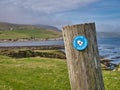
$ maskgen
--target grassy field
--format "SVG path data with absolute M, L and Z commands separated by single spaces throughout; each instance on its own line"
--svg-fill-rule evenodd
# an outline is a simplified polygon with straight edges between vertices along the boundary
M 0 56 L 0 90 L 70 90 L 70 86 L 68 77 L 66 61 L 62 59 L 57 59 L 43 58 L 39 57 L 23 58 L 18 59 L 12 58 L 5 56 Z M 105 85 L 106 90 L 120 90 L 120 72 L 116 71 L 103 71 L 103 73 Z
M 40 57 L 32 58 L 14 59 L 4 56 L 0 56 L 0 90 L 70 90 L 69 80 L 68 79 L 68 75 L 67 71 L 66 64 L 65 60 L 53 59 L 52 60 L 48 58 L 38 58 Z
M 105 90 L 120 90 L 120 72 L 118 71 L 103 71 L 104 80 L 105 86 Z
M 23 29 L 19 30 L 1 30 L 0 33 L 0 39 L 18 39 L 25 38 L 29 39 L 32 38 L 45 39 L 54 38 L 62 36 L 61 33 L 61 32 L 50 30 L 43 29 L 45 30 L 41 29 Z

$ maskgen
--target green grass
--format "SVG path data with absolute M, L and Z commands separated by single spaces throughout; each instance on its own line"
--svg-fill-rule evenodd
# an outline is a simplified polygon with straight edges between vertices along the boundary
M 104 71 L 103 74 L 104 78 L 105 90 L 120 90 L 120 72 L 118 71 Z
M 4 56 L 0 56 L 0 90 L 70 90 L 70 87 L 68 77 L 67 69 L 65 60 L 61 60 L 57 59 L 50 60 L 49 58 L 39 58 L 41 57 L 32 58 L 14 59 Z
M 56 31 L 43 29 L 22 29 L 20 30 L 1 30 L 0 33 L 0 39 L 14 39 L 29 38 L 36 38 L 45 39 L 54 38 L 62 36 L 61 33 Z
M 39 57 L 29 58 L 14 59 L 6 56 L 0 56 L 0 90 L 70 90 L 70 86 L 68 77 L 66 61 L 65 60 L 57 59 L 43 58 Z M 116 71 L 103 71 L 103 74 L 105 86 L 105 90 L 120 90 L 120 72 Z

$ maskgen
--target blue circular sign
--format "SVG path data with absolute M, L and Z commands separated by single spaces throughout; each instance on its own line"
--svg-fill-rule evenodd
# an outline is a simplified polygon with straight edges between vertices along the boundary
M 76 36 L 73 41 L 73 45 L 76 50 L 83 50 L 87 47 L 88 43 L 88 42 L 85 36 Z

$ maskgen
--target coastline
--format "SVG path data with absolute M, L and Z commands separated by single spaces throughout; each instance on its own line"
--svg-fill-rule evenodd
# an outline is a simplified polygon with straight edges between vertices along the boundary
M 48 38 L 44 39 L 34 38 L 27 38 L 15 39 L 0 39 L 0 43 L 11 42 L 23 42 L 36 41 L 54 41 L 63 40 L 63 37 L 60 37 L 56 38 Z
M 46 50 L 59 49 L 64 49 L 64 46 L 62 45 L 55 45 L 49 46 L 50 45 L 46 46 L 16 46 L 4 47 L 0 47 L 0 50 L 5 50 L 18 49 L 24 49 L 37 50 Z
M 46 46 L 16 46 L 4 47 L 0 47 L 1 56 L 3 52 L 3 54 L 8 54 L 9 55 L 13 53 L 13 54 L 12 56 L 15 57 L 16 55 L 21 55 L 19 54 L 21 53 L 21 50 L 23 54 L 23 51 L 24 53 L 24 56 L 22 53 L 22 55 L 19 57 L 24 57 L 25 54 L 26 56 L 27 54 L 25 53 L 28 53 L 32 55 L 32 56 L 29 55 L 29 57 L 31 57 L 36 56 L 31 54 L 36 54 L 35 50 L 40 51 L 38 50 L 43 50 L 43 52 L 36 52 L 40 54 L 39 55 L 39 56 L 53 58 L 60 58 L 58 59 L 64 58 L 65 59 L 66 58 L 64 50 L 64 48 L 65 50 L 64 45 L 55 45 L 49 46 L 50 45 Z M 111 60 L 110 59 L 106 59 L 105 57 L 100 56 L 100 62 L 105 66 L 103 67 L 107 70 L 113 70 L 115 69 L 120 65 L 118 64 L 111 63 Z M 49 53 L 48 49 L 49 50 L 52 50 L 59 51 L 63 53 L 64 53 L 61 57 L 61 54 L 56 55 L 58 54 L 56 53 Z M 14 53 L 15 52 L 17 51 L 20 53 L 15 53 L 15 54 Z M 45 49 L 47 52 L 44 52 Z
M 64 52 L 64 45 L 60 45 L 58 44 L 57 46 L 56 41 L 64 40 L 61 38 L 63 37 L 59 38 L 56 38 L 52 39 L 54 38 L 50 39 L 20 39 L 16 41 L 12 41 L 14 40 L 10 41 L 11 40 L 7 41 L 2 42 L 0 43 L 5 43 L 9 44 L 9 41 L 10 43 L 14 42 L 12 43 L 16 42 L 20 42 L 19 45 L 22 41 L 24 43 L 25 42 L 30 42 L 31 43 L 36 42 L 34 43 L 39 42 L 37 45 L 38 46 L 0 46 L 0 50 L 2 51 L 7 50 L 17 49 L 21 50 L 25 49 L 30 50 L 63 50 Z M 107 56 L 100 54 L 100 59 L 101 63 L 105 65 L 106 66 L 110 67 L 111 64 L 115 66 L 115 67 L 118 66 L 119 63 L 116 63 L 119 58 L 120 57 L 115 57 L 113 58 L 117 60 L 116 61 L 112 59 L 108 58 L 105 57 Z M 43 45 L 40 46 L 40 41 L 50 41 L 50 44 L 51 44 L 51 41 L 54 41 L 56 45 Z M 109 46 L 111 47 L 105 47 L 103 48 L 101 46 L 99 50 L 101 50 L 101 47 L 102 49 L 102 50 L 101 54 L 103 51 L 103 54 L 105 50 L 109 50 L 111 53 L 111 49 L 112 50 L 116 48 Z M 114 54 L 116 54 L 115 52 Z

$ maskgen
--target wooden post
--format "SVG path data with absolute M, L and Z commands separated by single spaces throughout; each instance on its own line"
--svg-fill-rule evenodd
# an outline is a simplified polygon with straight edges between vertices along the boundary
M 98 51 L 98 47 L 97 43 L 96 36 L 95 24 L 93 23 L 86 23 L 84 24 L 68 26 L 63 27 L 63 33 L 65 48 L 66 55 L 68 68 L 69 75 L 71 87 L 72 90 L 104 90 L 104 85 L 102 75 L 101 66 Z M 76 50 L 73 46 L 73 39 L 77 36 L 81 36 L 81 35 L 86 37 L 88 42 L 88 46 L 84 49 L 86 50 L 80 50 L 82 51 Z

